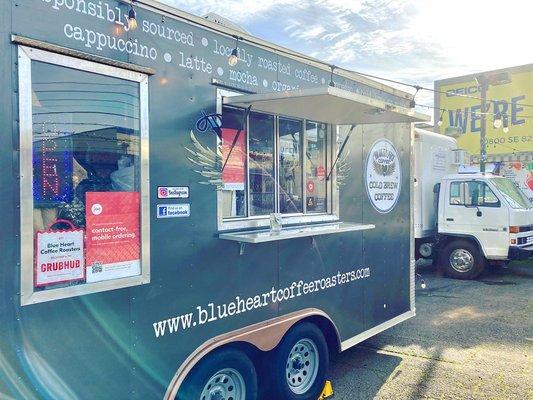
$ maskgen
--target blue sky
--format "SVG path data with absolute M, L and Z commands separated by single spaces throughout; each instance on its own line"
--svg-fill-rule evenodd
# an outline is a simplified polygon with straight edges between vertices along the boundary
M 434 80 L 480 71 L 533 63 L 532 29 L 533 0 L 382 0 L 261 0 L 257 1 L 245 0 L 165 0 L 165 2 L 182 10 L 201 16 L 211 12 L 218 13 L 243 27 L 255 36 L 349 69 L 416 84 L 432 87 Z M 433 94 L 420 92 L 416 102 L 432 104 Z

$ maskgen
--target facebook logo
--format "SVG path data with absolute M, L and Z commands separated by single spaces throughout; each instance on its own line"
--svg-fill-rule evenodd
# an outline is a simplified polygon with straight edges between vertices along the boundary
M 157 218 L 171 218 L 190 217 L 190 204 L 164 204 L 162 205 L 157 205 Z

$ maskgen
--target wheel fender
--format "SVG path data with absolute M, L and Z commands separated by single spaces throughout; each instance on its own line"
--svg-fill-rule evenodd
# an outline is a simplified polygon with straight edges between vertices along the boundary
M 292 326 L 301 321 L 307 320 L 315 324 L 324 334 L 330 350 L 335 349 L 340 351 L 340 336 L 337 328 L 330 317 L 326 313 L 319 309 L 309 308 L 282 316 L 215 337 L 207 341 L 196 349 L 180 366 L 168 386 L 164 398 L 166 400 L 170 400 L 175 398 L 182 383 L 187 375 L 200 360 L 214 350 L 226 345 L 245 343 L 265 352 L 272 350 L 281 340 L 285 334 Z
M 460 239 L 467 240 L 473 243 L 480 251 L 485 259 L 488 257 L 483 247 L 479 241 L 474 235 L 460 234 L 447 235 L 439 234 L 437 245 L 437 249 L 439 253 L 445 246 L 451 242 Z

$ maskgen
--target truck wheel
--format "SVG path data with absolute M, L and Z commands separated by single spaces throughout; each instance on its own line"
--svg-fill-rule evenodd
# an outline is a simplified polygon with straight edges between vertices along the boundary
M 327 344 L 323 334 L 317 326 L 308 322 L 302 322 L 291 329 L 284 337 L 272 354 L 271 364 L 271 376 L 270 389 L 272 393 L 266 398 L 290 400 L 316 400 L 320 395 L 323 389 L 329 364 L 329 356 Z
M 479 250 L 478 247 L 469 241 L 463 240 L 455 240 L 445 246 L 442 252 L 441 251 L 440 263 L 444 270 L 445 275 L 452 278 L 463 279 L 474 279 L 478 277 L 485 268 L 486 260 Z
M 186 378 L 179 391 L 177 398 L 179 400 L 257 400 L 257 376 L 253 363 L 244 352 L 234 349 L 228 348 L 215 351 L 197 364 Z
M 416 239 L 415 240 L 415 258 L 416 260 L 421 259 L 431 259 L 433 255 L 434 251 L 433 250 L 433 244 L 430 240 Z

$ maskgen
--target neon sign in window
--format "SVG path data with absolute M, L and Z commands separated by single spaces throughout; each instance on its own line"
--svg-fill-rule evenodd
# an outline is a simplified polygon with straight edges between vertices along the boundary
M 73 198 L 73 181 L 72 177 L 73 169 L 73 163 L 72 142 L 70 138 L 60 137 L 53 137 L 35 141 L 33 148 L 33 183 L 34 205 L 37 207 L 51 207 L 70 202 Z

